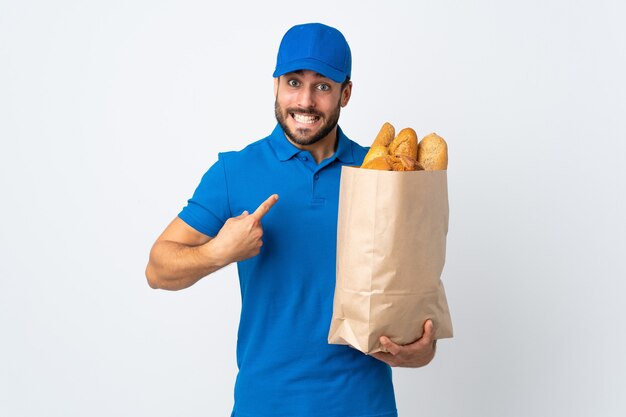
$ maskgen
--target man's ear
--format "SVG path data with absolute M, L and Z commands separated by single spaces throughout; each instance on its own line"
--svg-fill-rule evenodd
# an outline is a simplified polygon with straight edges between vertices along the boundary
M 277 98 L 278 89 L 279 81 L 279 77 L 275 77 L 274 80 L 274 97 Z
M 342 91 L 341 96 L 341 107 L 345 107 L 348 103 L 350 99 L 351 95 L 352 87 L 352 83 L 350 80 L 348 83 Z

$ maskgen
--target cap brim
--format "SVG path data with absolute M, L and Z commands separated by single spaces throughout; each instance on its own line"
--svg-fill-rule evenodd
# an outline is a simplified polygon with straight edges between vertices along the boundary
M 302 59 L 277 66 L 273 74 L 273 77 L 278 77 L 287 73 L 302 70 L 309 70 L 314 71 L 338 83 L 343 83 L 347 76 L 347 74 L 315 59 Z

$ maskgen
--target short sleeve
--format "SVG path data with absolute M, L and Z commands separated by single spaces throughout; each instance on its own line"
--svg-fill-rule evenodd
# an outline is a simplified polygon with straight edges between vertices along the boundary
M 196 230 L 208 236 L 215 237 L 228 218 L 232 217 L 228 199 L 228 188 L 225 173 L 224 164 L 221 158 L 206 172 L 202 178 L 191 199 L 189 199 L 187 204 L 178 215 L 183 221 Z

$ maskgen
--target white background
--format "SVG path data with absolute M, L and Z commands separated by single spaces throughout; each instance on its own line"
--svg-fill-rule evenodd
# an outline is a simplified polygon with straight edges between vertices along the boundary
M 144 269 L 152 242 L 184 205 L 218 151 L 235 150 L 268 134 L 274 126 L 271 75 L 280 38 L 291 25 L 317 20 L 340 28 L 353 48 L 353 100 L 343 112 L 340 124 L 349 136 L 368 146 L 384 121 L 415 129 L 420 137 L 434 130 L 448 140 L 450 151 L 449 186 L 451 214 L 447 261 L 443 276 L 455 328 L 455 338 L 440 341 L 436 359 L 426 368 L 394 370 L 399 416 L 626 416 L 626 346 L 625 323 L 626 187 L 623 167 L 626 151 L 626 52 L 625 7 L 621 1 L 399 1 L 231 2 L 217 6 L 205 1 L 0 1 L 0 416 L 228 416 L 232 405 L 236 336 L 240 299 L 233 265 L 181 292 L 153 291 L 145 284 Z

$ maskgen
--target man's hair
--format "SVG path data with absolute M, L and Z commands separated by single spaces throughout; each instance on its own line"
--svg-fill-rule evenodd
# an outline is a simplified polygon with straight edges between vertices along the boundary
M 349 83 L 350 81 L 350 77 L 346 77 L 346 78 L 341 85 L 341 91 L 343 91 Z

